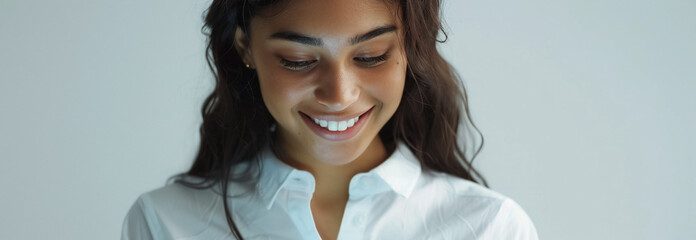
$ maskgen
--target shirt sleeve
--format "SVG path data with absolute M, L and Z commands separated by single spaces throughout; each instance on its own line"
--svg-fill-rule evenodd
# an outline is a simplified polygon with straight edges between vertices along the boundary
M 521 240 L 538 240 L 538 237 L 536 229 L 533 223 L 527 214 L 522 208 L 522 207 L 513 200 L 508 198 L 503 201 L 498 212 L 484 233 L 481 235 L 481 239 L 498 239 Z
M 121 240 L 152 240 L 154 239 L 152 226 L 149 221 L 146 212 L 147 209 L 141 195 L 132 206 L 126 216 L 123 223 L 122 227 Z

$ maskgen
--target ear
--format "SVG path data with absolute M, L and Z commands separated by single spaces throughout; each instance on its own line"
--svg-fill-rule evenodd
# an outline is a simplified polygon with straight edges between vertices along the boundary
M 243 60 L 244 64 L 248 64 L 250 68 L 254 68 L 255 64 L 254 64 L 252 55 L 249 42 L 250 43 L 249 37 L 247 35 L 238 25 L 235 32 L 235 37 L 234 46 L 237 52 Z

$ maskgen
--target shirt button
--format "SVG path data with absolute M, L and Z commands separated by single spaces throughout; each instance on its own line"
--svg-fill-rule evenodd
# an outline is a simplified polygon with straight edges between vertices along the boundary
M 361 225 L 365 223 L 366 219 L 366 218 L 365 214 L 359 214 L 355 216 L 353 220 L 354 225 Z

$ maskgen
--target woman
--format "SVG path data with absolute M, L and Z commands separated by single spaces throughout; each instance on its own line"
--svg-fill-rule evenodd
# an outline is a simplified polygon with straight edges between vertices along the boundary
M 123 227 L 123 239 L 312 239 L 537 239 L 536 230 L 525 212 L 513 200 L 490 190 L 457 143 L 460 113 L 470 122 L 464 89 L 460 87 L 455 73 L 436 50 L 437 36 L 441 29 L 438 0 L 294 0 L 278 1 L 242 0 L 214 0 L 207 13 L 204 26 L 209 32 L 209 62 L 216 77 L 216 89 L 206 100 L 202 109 L 201 144 L 196 160 L 189 171 L 176 177 L 175 183 L 142 195 L 131 208 Z

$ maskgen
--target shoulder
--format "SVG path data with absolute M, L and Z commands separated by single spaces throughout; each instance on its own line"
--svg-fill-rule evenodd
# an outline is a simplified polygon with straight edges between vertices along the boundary
M 122 233 L 122 239 L 143 239 L 172 238 L 195 235 L 207 228 L 210 220 L 217 215 L 218 209 L 221 205 L 222 197 L 210 188 L 206 189 L 198 189 L 190 187 L 177 183 L 173 183 L 147 192 L 142 194 L 136 199 L 123 222 Z
M 437 206 L 438 210 L 434 209 L 440 217 L 450 215 L 450 223 L 454 222 L 464 226 L 478 239 L 538 239 L 535 226 L 527 214 L 517 202 L 502 194 L 471 181 L 444 173 L 429 171 L 423 171 L 422 178 L 418 187 L 418 195 L 428 196 L 433 206 Z M 463 226 L 452 226 L 461 228 Z
M 215 192 L 211 188 L 203 189 L 199 189 L 191 187 L 178 183 L 171 183 L 159 188 L 147 192 L 139 196 L 139 198 L 145 206 L 159 210 L 170 212 L 172 211 L 177 212 L 181 212 L 181 206 L 185 206 L 189 208 L 193 206 L 206 205 L 215 199 Z
M 495 216 L 491 220 L 490 224 L 480 236 L 483 239 L 525 239 L 534 240 L 538 239 L 536 228 L 528 215 L 518 203 L 508 197 L 501 204 Z

